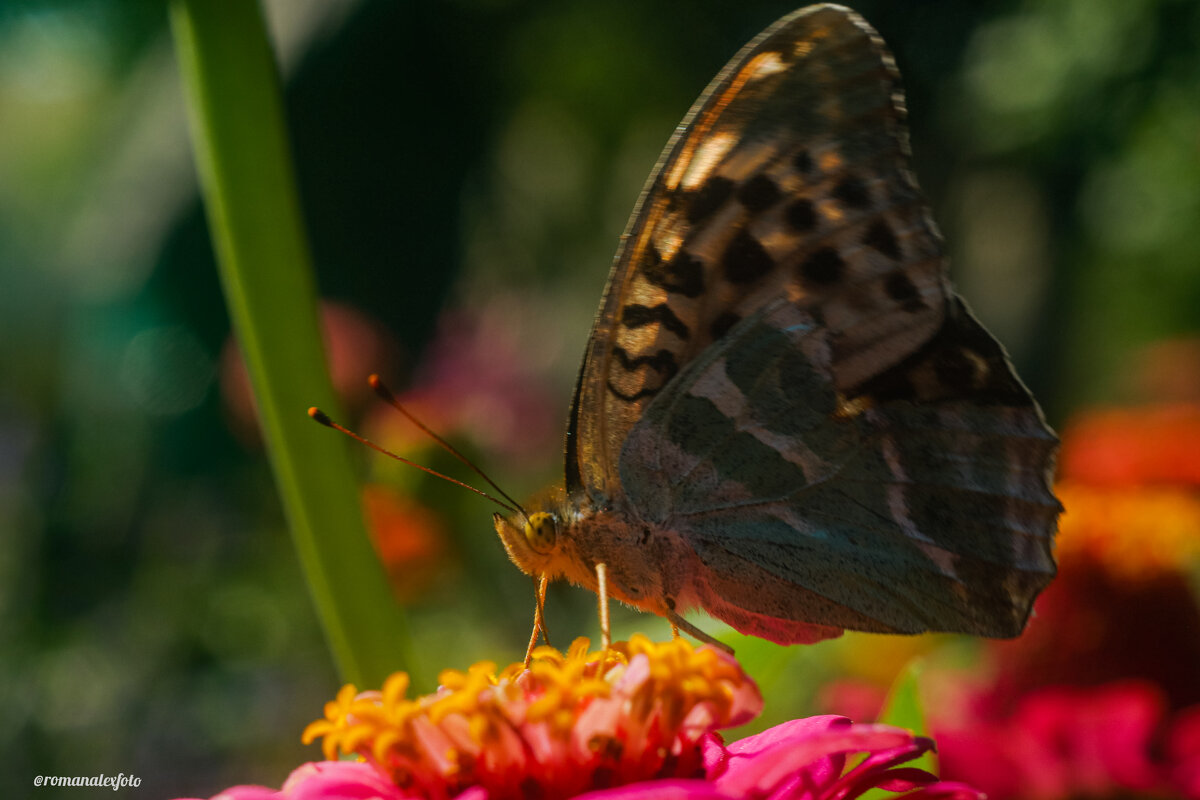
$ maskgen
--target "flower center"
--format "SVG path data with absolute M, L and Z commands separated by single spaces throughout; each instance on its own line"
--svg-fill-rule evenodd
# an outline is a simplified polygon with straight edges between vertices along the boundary
M 550 647 L 538 648 L 528 671 L 519 662 L 497 673 L 495 663 L 481 661 L 464 672 L 448 670 L 439 675 L 441 686 L 434 694 L 408 699 L 409 676 L 399 672 L 387 679 L 382 690 L 359 693 L 349 684 L 325 707 L 325 718 L 308 725 L 302 738 L 306 744 L 321 736 L 325 758 L 351 753 L 384 769 L 401 788 L 431 798 L 450 797 L 473 785 L 484 786 L 492 799 L 525 796 L 535 787 L 542 798 L 566 797 L 591 789 L 659 777 L 693 777 L 701 771 L 700 749 L 704 739 L 717 729 L 746 722 L 760 711 L 762 701 L 757 688 L 730 656 L 705 646 L 697 649 L 680 639 L 660 644 L 636 635 L 604 652 L 589 652 L 587 639 L 577 639 L 564 654 Z

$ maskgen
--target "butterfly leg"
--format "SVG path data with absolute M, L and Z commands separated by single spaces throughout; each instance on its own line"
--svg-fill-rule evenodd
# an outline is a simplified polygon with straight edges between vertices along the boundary
M 671 622 L 673 630 L 678 636 L 677 631 L 681 629 L 693 637 L 705 643 L 713 646 L 733 656 L 734 652 L 732 647 L 716 639 L 698 628 L 672 610 L 667 612 L 667 619 Z
M 529 669 L 532 658 L 532 653 L 535 647 L 540 632 L 548 646 L 551 645 L 545 620 L 545 600 L 548 584 L 548 579 L 544 574 L 535 584 L 535 615 L 534 624 L 524 660 L 524 669 Z
M 532 660 L 532 654 L 537 644 L 540 629 L 538 620 L 535 611 L 535 621 L 527 647 L 526 653 L 523 662 L 523 667 L 526 671 L 530 668 Z
M 599 615 L 601 630 L 601 639 L 602 649 L 601 664 L 604 663 L 611 641 L 608 607 L 607 582 L 607 565 L 602 562 L 595 565 L 598 583 L 598 593 Z
M 545 602 L 548 585 L 548 577 L 543 574 L 538 580 L 536 592 L 535 619 L 535 633 L 539 628 L 547 646 L 551 646 L 545 615 Z

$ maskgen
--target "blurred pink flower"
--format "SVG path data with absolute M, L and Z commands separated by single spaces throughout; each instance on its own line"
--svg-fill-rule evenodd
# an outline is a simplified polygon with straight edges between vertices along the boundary
M 390 376 L 401 360 L 401 349 L 383 324 L 360 309 L 334 301 L 322 300 L 319 308 L 321 328 L 332 384 L 345 409 L 352 413 L 368 403 L 378 403 L 367 382 L 367 376 L 372 373 Z M 244 360 L 235 338 L 231 334 L 223 346 L 220 358 L 219 379 L 220 389 L 232 431 L 247 445 L 258 446 L 261 442 L 256 406 Z
M 853 719 L 866 720 L 877 718 L 884 706 L 887 696 L 887 688 L 870 680 L 854 677 L 835 678 L 821 687 L 816 696 L 814 704 L 817 710 L 827 713 L 836 713 Z
M 466 435 L 486 452 L 519 460 L 541 455 L 553 449 L 561 434 L 561 397 L 552 392 L 537 364 L 531 364 L 529 342 L 522 342 L 512 330 L 510 311 L 498 317 L 497 309 L 486 307 L 480 310 L 448 312 L 439 320 L 437 331 L 413 374 L 409 389 L 398 396 L 400 401 L 433 430 L 446 437 Z M 402 451 L 407 447 L 428 445 L 428 438 L 392 409 L 380 403 L 371 413 L 366 425 L 369 434 Z
M 1030 692 L 1021 699 L 1013 714 L 1001 719 L 971 719 L 964 727 L 939 729 L 943 773 L 978 786 L 993 800 L 1087 797 L 1118 797 L 1146 793 L 1162 796 L 1200 797 L 1200 716 L 1195 712 L 1172 719 L 1167 716 L 1163 694 L 1152 684 L 1141 681 L 1124 681 L 1093 688 L 1058 687 Z M 1164 739 L 1171 745 L 1164 755 L 1161 745 Z
M 933 749 L 933 741 L 885 724 L 855 724 L 840 716 L 822 716 L 788 722 L 725 747 L 716 729 L 748 722 L 763 706 L 757 688 L 730 656 L 706 647 L 695 649 L 681 640 L 658 644 L 638 636 L 603 653 L 587 653 L 587 640 L 578 640 L 566 654 L 540 647 L 530 670 L 517 664 L 497 674 L 492 663 L 477 664 L 465 673 L 446 671 L 437 694 L 406 700 L 408 677 L 397 672 L 380 691 L 360 693 L 348 685 L 326 708 L 326 717 L 308 726 L 306 741 L 321 736 L 327 758 L 340 752 L 357 754 L 362 761 L 305 764 L 292 773 L 277 796 L 258 787 L 235 787 L 217 798 L 232 800 L 344 798 L 498 800 L 527 797 L 602 800 L 741 800 L 852 800 L 875 788 L 917 799 L 981 800 L 982 794 L 963 784 L 944 782 L 923 770 L 902 765 Z

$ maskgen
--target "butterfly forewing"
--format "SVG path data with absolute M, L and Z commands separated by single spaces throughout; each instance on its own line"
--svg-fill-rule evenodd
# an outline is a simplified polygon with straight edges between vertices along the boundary
M 824 4 L 788 15 L 747 45 L 722 71 L 684 119 L 643 191 L 621 244 L 579 376 L 567 439 L 566 490 L 554 512 L 563 529 L 552 550 L 534 551 L 522 540 L 520 521 L 497 524 L 511 555 L 524 570 L 598 587 L 597 565 L 603 563 L 612 595 L 681 623 L 677 611 L 700 606 L 742 631 L 786 643 L 824 639 L 846 628 L 885 632 L 956 631 L 1003 637 L 1021 632 L 1035 597 L 1054 574 L 1053 537 L 1061 507 L 1050 489 L 1057 441 L 1002 350 L 950 288 L 941 242 L 909 170 L 904 104 L 894 63 L 873 30 L 849 9 Z
M 649 180 L 623 239 L 590 343 L 574 402 L 567 457 L 568 490 L 583 489 L 595 502 L 606 503 L 622 494 L 616 467 L 628 432 L 671 378 L 732 326 L 779 296 L 813 310 L 831 333 L 833 381 L 842 398 L 851 398 L 865 381 L 911 354 L 942 326 L 946 296 L 941 245 L 909 172 L 903 101 L 893 60 L 869 26 L 847 9 L 822 5 L 785 17 L 745 47 L 721 73 L 688 114 Z

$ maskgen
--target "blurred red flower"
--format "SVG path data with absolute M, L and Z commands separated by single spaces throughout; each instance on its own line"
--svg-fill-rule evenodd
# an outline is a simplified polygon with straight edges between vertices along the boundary
M 992 800 L 1023 798 L 1030 800 L 1081 797 L 1120 797 L 1138 793 L 1166 796 L 1200 797 L 1200 739 L 1194 713 L 1173 719 L 1166 715 L 1164 698 L 1154 684 L 1126 680 L 1092 688 L 1056 687 L 1032 691 L 1021 698 L 1014 713 L 1001 719 L 976 718 L 963 728 L 938 730 L 943 772 L 983 788 Z
M 1200 547 L 1200 406 L 1179 405 L 1087 413 L 1065 428 L 1058 493 L 1065 506 L 1058 538 L 1059 575 L 1035 603 L 1035 615 L 1020 639 L 987 643 L 982 671 L 993 676 L 981 685 L 961 687 L 956 701 L 932 712 L 940 743 L 944 775 L 978 784 L 994 800 L 1125 796 L 1200 797 L 1200 610 L 1192 583 Z
M 414 374 L 410 389 L 397 398 L 430 428 L 444 436 L 465 435 L 492 456 L 507 456 L 516 460 L 548 453 L 561 434 L 561 403 L 523 353 L 523 345 L 512 332 L 511 325 L 500 324 L 486 309 L 477 313 L 453 312 L 443 315 L 436 334 Z M 427 445 L 427 437 L 391 408 L 380 403 L 365 426 L 370 434 L 402 452 L 409 445 Z

